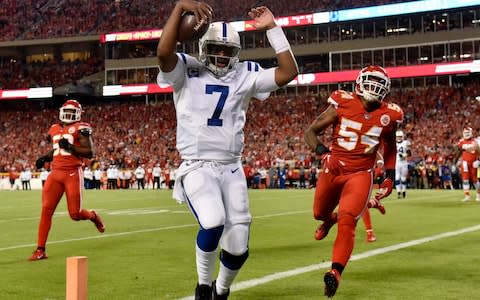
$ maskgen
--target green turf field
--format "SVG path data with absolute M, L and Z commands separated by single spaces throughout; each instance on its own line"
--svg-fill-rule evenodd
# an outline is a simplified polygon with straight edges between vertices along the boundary
M 102 215 L 107 226 L 105 234 L 99 234 L 90 221 L 74 222 L 68 216 L 63 199 L 55 215 L 47 246 L 49 259 L 35 262 L 26 261 L 35 247 L 40 206 L 40 192 L 0 191 L 0 267 L 1 271 L 0 299 L 65 299 L 65 261 L 68 256 L 87 256 L 89 263 L 89 299 L 180 299 L 192 295 L 196 281 L 194 258 L 194 243 L 197 227 L 186 206 L 176 204 L 169 191 L 86 191 L 84 207 L 96 209 Z M 479 299 L 480 233 L 480 202 L 462 203 L 462 191 L 418 191 L 409 191 L 407 199 L 397 200 L 394 194 L 384 201 L 387 211 L 384 217 L 374 209 L 371 214 L 378 242 L 367 244 L 363 224 L 359 222 L 356 245 L 353 258 L 343 275 L 336 299 Z M 250 257 L 237 278 L 230 299 L 323 299 L 323 274 L 327 270 L 336 229 L 323 241 L 314 241 L 313 234 L 317 223 L 313 220 L 311 210 L 313 190 L 296 190 L 276 191 L 254 190 L 250 192 L 251 210 L 254 217 L 251 229 Z

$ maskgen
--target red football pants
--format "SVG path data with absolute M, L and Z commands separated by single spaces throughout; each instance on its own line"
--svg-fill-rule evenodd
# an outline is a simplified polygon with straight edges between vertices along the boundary
M 66 195 L 68 211 L 71 218 L 76 221 L 81 220 L 92 219 L 96 216 L 94 213 L 81 208 L 82 202 L 83 172 L 81 168 L 76 169 L 66 170 L 53 170 L 48 176 L 42 191 L 42 209 L 38 233 L 38 241 L 37 245 L 40 247 L 45 247 L 46 242 L 52 223 L 52 218 L 57 206 L 63 195 L 65 192 Z
M 318 220 L 329 220 L 333 211 L 338 206 L 338 212 L 337 221 L 338 230 L 333 249 L 332 262 L 346 266 L 353 250 L 355 238 L 355 229 L 357 221 L 367 207 L 373 184 L 373 176 L 372 172 L 364 171 L 349 174 L 336 176 L 330 173 L 320 173 L 316 187 L 313 209 L 314 218 Z

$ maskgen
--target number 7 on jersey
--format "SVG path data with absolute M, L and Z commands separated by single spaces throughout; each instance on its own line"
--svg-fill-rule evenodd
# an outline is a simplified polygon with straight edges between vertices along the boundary
M 207 120 L 207 125 L 210 126 L 221 126 L 223 125 L 223 121 L 220 117 L 229 93 L 229 88 L 228 86 L 216 85 L 206 85 L 206 94 L 212 94 L 216 92 L 220 93 L 219 101 L 218 101 L 213 114 L 212 117 Z

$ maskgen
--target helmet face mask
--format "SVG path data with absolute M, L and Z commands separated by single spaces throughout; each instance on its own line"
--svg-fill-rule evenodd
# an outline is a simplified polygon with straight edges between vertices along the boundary
M 199 39 L 199 59 L 215 76 L 220 77 L 224 76 L 235 67 L 239 60 L 238 56 L 241 48 L 239 34 L 230 24 L 221 22 L 215 22 L 210 24 L 210 26 L 206 33 Z
M 59 120 L 64 123 L 68 124 L 80 121 L 81 117 L 82 108 L 80 104 L 76 100 L 70 99 L 65 102 L 60 109 L 59 116 Z
M 463 138 L 466 139 L 471 139 L 473 136 L 473 129 L 470 127 L 465 127 L 463 131 Z
M 391 83 L 390 79 L 384 68 L 377 66 L 369 66 L 364 68 L 360 71 L 358 76 L 356 80 L 356 85 L 355 90 L 356 94 L 360 96 L 364 99 L 369 102 L 378 101 L 376 102 L 381 102 L 389 92 Z

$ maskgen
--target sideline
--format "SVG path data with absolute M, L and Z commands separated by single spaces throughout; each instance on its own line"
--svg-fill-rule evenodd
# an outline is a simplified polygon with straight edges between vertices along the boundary
M 480 225 L 469 227 L 454 231 L 447 232 L 435 235 L 398 244 L 371 250 L 351 256 L 350 261 L 360 260 L 374 256 L 379 255 L 414 246 L 420 245 L 425 243 L 459 235 L 480 230 Z M 329 261 L 323 263 L 311 265 L 290 270 L 271 274 L 260 278 L 243 281 L 232 285 L 231 292 L 252 288 L 259 285 L 286 278 L 330 267 L 331 262 Z M 178 300 L 194 300 L 194 296 L 189 296 Z

